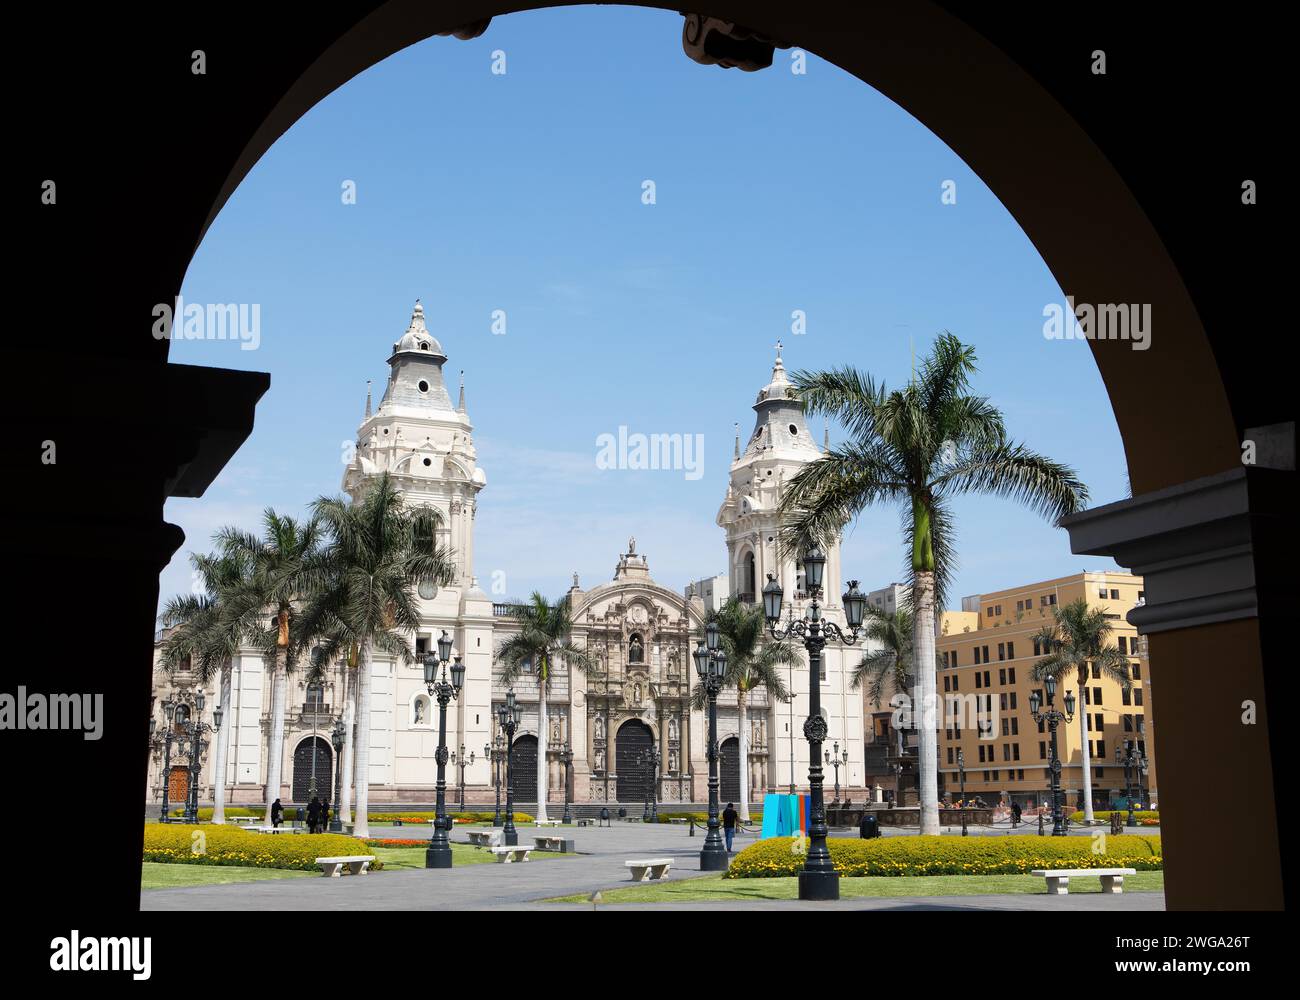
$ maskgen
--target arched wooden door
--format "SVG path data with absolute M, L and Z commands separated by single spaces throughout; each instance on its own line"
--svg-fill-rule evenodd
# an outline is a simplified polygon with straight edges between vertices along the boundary
M 720 748 L 722 759 L 720 763 L 720 790 L 721 804 L 725 806 L 726 802 L 738 802 L 740 797 L 740 763 L 739 742 L 737 737 L 732 737 L 723 741 Z
M 312 798 L 311 783 L 313 771 L 313 746 L 315 751 L 316 796 L 324 801 L 333 797 L 333 762 L 332 749 L 326 740 L 318 736 L 302 740 L 295 748 L 293 762 L 292 802 L 307 803 Z
M 537 770 L 538 752 L 538 738 L 534 735 L 521 735 L 514 740 L 513 749 L 512 778 L 514 801 L 517 807 L 521 804 L 530 804 L 535 806 L 538 800 Z
M 619 803 L 643 803 L 647 798 L 649 773 L 646 765 L 638 762 L 638 757 L 653 746 L 653 733 L 646 724 L 637 720 L 630 720 L 622 725 L 617 733 L 615 750 L 617 782 L 616 796 Z
M 188 769 L 182 766 L 172 766 L 168 781 L 168 795 L 169 805 L 175 805 L 184 806 L 188 796 L 189 778 Z

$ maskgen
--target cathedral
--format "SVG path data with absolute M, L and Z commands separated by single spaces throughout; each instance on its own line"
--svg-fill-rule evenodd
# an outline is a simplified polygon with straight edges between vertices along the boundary
M 586 589 L 575 572 L 570 590 L 574 644 L 591 652 L 595 665 L 585 672 L 557 667 L 544 698 L 527 674 L 512 686 L 524 714 L 513 741 L 513 780 L 516 808 L 533 811 L 542 778 L 552 812 L 564 801 L 566 779 L 574 804 L 621 803 L 638 808 L 652 791 L 660 803 L 702 804 L 708 798 L 707 712 L 691 708 L 697 678 L 690 653 L 701 639 L 709 607 L 693 586 L 680 593 L 655 582 L 647 555 L 629 538 L 607 581 Z M 505 774 L 490 751 L 505 739 L 497 730 L 496 708 L 506 697 L 493 652 L 515 626 L 510 604 L 494 602 L 481 588 L 474 571 L 474 526 L 480 495 L 490 504 L 488 477 L 477 461 L 462 377 L 454 405 L 443 373 L 447 357 L 417 301 L 407 330 L 392 346 L 387 384 L 377 407 L 369 394 L 342 489 L 355 500 L 386 470 L 414 505 L 430 505 L 440 511 L 443 542 L 455 555 L 455 581 L 419 591 L 423 626 L 412 638 L 417 651 L 429 651 L 445 629 L 466 666 L 463 691 L 448 707 L 448 802 L 458 803 L 462 781 L 467 807 L 490 808 Z M 215 739 L 200 772 L 199 799 L 212 802 L 215 758 L 221 754 L 227 805 L 264 803 L 270 754 L 280 754 L 280 798 L 285 804 L 306 802 L 311 786 L 333 799 L 337 766 L 352 771 L 346 748 L 339 761 L 328 736 L 336 721 L 369 725 L 368 797 L 371 806 L 432 803 L 436 778 L 437 707 L 426 688 L 420 663 L 406 665 L 375 653 L 369 719 L 355 720 L 355 691 L 342 664 L 319 683 L 309 683 L 301 669 L 289 675 L 283 746 L 270 744 L 271 673 L 259 652 L 247 649 L 233 659 L 228 691 L 215 679 L 204 692 L 208 722 L 212 706 L 222 705 L 222 739 Z M 777 504 L 787 480 L 822 451 L 809 432 L 800 405 L 790 399 L 780 346 L 770 378 L 756 395 L 754 429 L 743 446 L 738 432 L 728 483 L 716 519 L 726 545 L 725 593 L 756 602 L 768 573 L 776 575 L 799 616 L 807 598 L 795 562 L 777 551 Z M 718 720 L 723 801 L 740 801 L 742 781 L 752 803 L 765 793 L 807 787 L 808 745 L 802 735 L 810 682 L 806 659 L 785 678 L 793 699 L 779 702 L 760 687 L 748 693 L 742 714 L 734 688 L 719 695 Z M 847 680 L 863 646 L 842 650 L 831 645 L 823 656 L 820 701 L 830 735 L 851 761 L 839 775 L 845 788 L 863 788 L 863 696 Z M 168 678 L 154 657 L 155 722 L 162 730 L 164 699 L 180 704 L 177 717 L 194 712 L 197 679 L 183 671 Z M 147 797 L 157 807 L 166 784 L 170 801 L 183 802 L 188 780 L 183 764 L 165 768 L 161 740 L 153 741 Z M 840 545 L 827 547 L 825 617 L 842 622 Z M 343 803 L 356 800 L 344 787 Z

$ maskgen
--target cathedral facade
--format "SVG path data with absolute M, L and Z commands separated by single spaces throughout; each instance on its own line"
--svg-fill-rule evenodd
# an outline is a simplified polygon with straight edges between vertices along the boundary
M 703 636 L 706 612 L 703 601 L 655 583 L 646 554 L 630 538 L 608 581 L 584 590 L 576 572 L 569 592 L 574 644 L 589 651 L 593 665 L 585 672 L 562 665 L 553 670 L 543 719 L 536 677 L 526 673 L 512 687 L 524 713 L 512 747 L 515 803 L 525 811 L 538 802 L 538 755 L 544 757 L 548 803 L 564 801 L 566 776 L 560 750 L 571 748 L 570 791 L 574 802 L 641 804 L 652 790 L 660 803 L 703 803 L 708 798 L 707 713 L 690 705 L 698 682 L 690 653 Z M 495 708 L 507 698 L 493 652 L 514 629 L 513 608 L 486 595 L 474 574 L 474 520 L 488 478 L 477 462 L 462 379 L 454 405 L 442 371 L 447 358 L 417 302 L 408 329 L 391 349 L 387 385 L 377 408 L 369 395 L 342 487 L 355 500 L 386 470 L 414 505 L 432 505 L 441 515 L 442 542 L 455 554 L 454 582 L 419 592 L 422 626 L 412 638 L 417 651 L 429 650 L 446 629 L 466 666 L 464 689 L 447 710 L 448 796 L 479 808 L 493 802 L 505 770 L 492 761 L 491 746 L 500 743 Z M 369 720 L 355 719 L 355 673 L 341 663 L 315 684 L 300 670 L 289 676 L 283 746 L 270 747 L 271 672 L 257 651 L 244 649 L 232 661 L 228 688 L 214 678 L 206 687 L 206 722 L 213 704 L 223 706 L 222 739 L 214 741 L 200 772 L 200 798 L 211 802 L 216 757 L 222 757 L 228 805 L 264 802 L 270 754 L 279 754 L 283 803 L 304 803 L 312 787 L 333 800 L 337 774 L 354 770 L 345 751 L 338 760 L 328 736 L 336 721 L 368 724 L 370 804 L 433 802 L 436 775 L 437 707 L 425 687 L 422 666 L 374 655 Z M 799 468 L 821 454 L 789 389 L 779 352 L 770 380 L 757 394 L 755 428 L 743 449 L 739 437 L 717 523 L 724 532 L 730 593 L 754 603 L 769 572 L 777 576 L 799 615 L 806 599 L 795 561 L 778 551 L 776 506 L 784 485 Z M 806 660 L 785 681 L 795 697 L 782 703 L 759 687 L 746 696 L 744 732 L 735 690 L 724 690 L 717 703 L 723 801 L 739 800 L 742 780 L 754 802 L 766 791 L 807 787 L 808 745 L 801 736 L 810 680 Z M 847 652 L 828 648 L 823 660 L 821 703 L 831 736 L 851 759 L 840 779 L 848 787 L 862 787 L 863 697 L 846 679 L 862 647 Z M 192 712 L 198 679 L 183 671 L 167 678 L 154 662 L 154 713 L 161 731 L 165 698 Z M 182 761 L 165 768 L 161 746 L 151 756 L 147 796 L 156 806 L 166 783 L 171 801 L 182 802 L 187 780 Z M 828 548 L 825 600 L 827 618 L 841 618 L 839 543 Z M 658 769 L 646 765 L 651 746 L 658 750 Z

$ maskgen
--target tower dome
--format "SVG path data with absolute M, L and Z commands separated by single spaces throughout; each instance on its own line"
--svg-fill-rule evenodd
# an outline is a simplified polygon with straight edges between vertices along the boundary
M 408 328 L 401 338 L 393 345 L 393 356 L 402 353 L 411 352 L 436 355 L 445 361 L 446 357 L 438 340 L 428 331 L 421 301 L 417 299 Z

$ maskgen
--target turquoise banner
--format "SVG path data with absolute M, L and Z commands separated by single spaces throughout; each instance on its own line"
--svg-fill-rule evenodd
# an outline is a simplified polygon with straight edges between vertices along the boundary
M 790 837 L 806 831 L 809 807 L 808 796 L 802 796 L 783 794 L 767 794 L 764 798 L 761 838 L 778 837 Z

